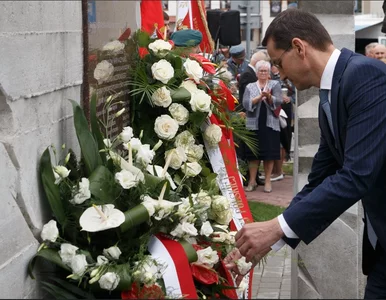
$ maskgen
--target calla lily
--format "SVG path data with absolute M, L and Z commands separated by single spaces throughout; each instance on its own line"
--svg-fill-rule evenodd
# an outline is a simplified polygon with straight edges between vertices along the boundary
M 79 221 L 82 228 L 82 230 L 89 232 L 96 232 L 118 227 L 125 221 L 125 217 L 124 213 L 119 210 L 114 208 L 114 205 L 110 204 L 99 206 L 94 205 L 84 211 Z
M 155 175 L 154 173 L 153 166 L 156 172 L 156 176 L 162 178 L 164 177 L 169 181 L 170 185 L 170 186 L 173 190 L 177 188 L 177 187 L 174 182 L 172 178 L 168 172 L 166 172 L 163 176 L 163 169 L 161 166 L 157 165 L 148 165 L 146 169 L 150 174 L 154 176 Z

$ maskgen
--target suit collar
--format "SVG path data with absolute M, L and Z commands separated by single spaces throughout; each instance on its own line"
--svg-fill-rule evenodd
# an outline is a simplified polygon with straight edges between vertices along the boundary
M 340 139 L 339 130 L 338 110 L 343 108 L 341 102 L 338 107 L 339 101 L 338 101 L 340 86 L 340 82 L 345 70 L 349 60 L 353 54 L 353 52 L 345 48 L 343 48 L 336 64 L 335 69 L 333 75 L 331 91 L 331 109 L 332 121 L 334 125 L 334 130 L 335 142 L 338 152 L 342 158 L 344 153 L 343 144 Z

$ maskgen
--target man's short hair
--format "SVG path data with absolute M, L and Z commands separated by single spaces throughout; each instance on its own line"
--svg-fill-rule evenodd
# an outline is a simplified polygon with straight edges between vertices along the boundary
M 290 8 L 278 14 L 276 18 L 271 23 L 267 29 L 262 43 L 263 47 L 267 45 L 269 39 L 272 39 L 275 44 L 275 48 L 280 49 L 286 49 L 291 45 L 293 38 L 298 38 L 307 42 L 313 47 L 321 51 L 325 51 L 329 45 L 333 44 L 330 36 L 327 31 L 316 16 L 311 13 L 303 11 L 298 9 Z

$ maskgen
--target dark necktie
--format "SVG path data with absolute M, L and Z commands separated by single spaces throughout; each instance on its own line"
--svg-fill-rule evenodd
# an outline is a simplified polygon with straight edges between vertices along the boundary
M 328 98 L 329 90 L 324 89 L 320 89 L 319 93 L 320 101 L 322 108 L 326 115 L 330 129 L 334 138 L 335 138 L 334 133 L 332 121 L 332 117 L 331 113 L 330 104 L 328 100 Z

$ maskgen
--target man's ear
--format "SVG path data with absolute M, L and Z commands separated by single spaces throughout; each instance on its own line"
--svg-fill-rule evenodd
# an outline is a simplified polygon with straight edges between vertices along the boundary
M 298 38 L 294 38 L 293 37 L 292 42 L 293 47 L 298 55 L 304 56 L 305 54 L 305 46 L 304 42 L 300 39 Z

